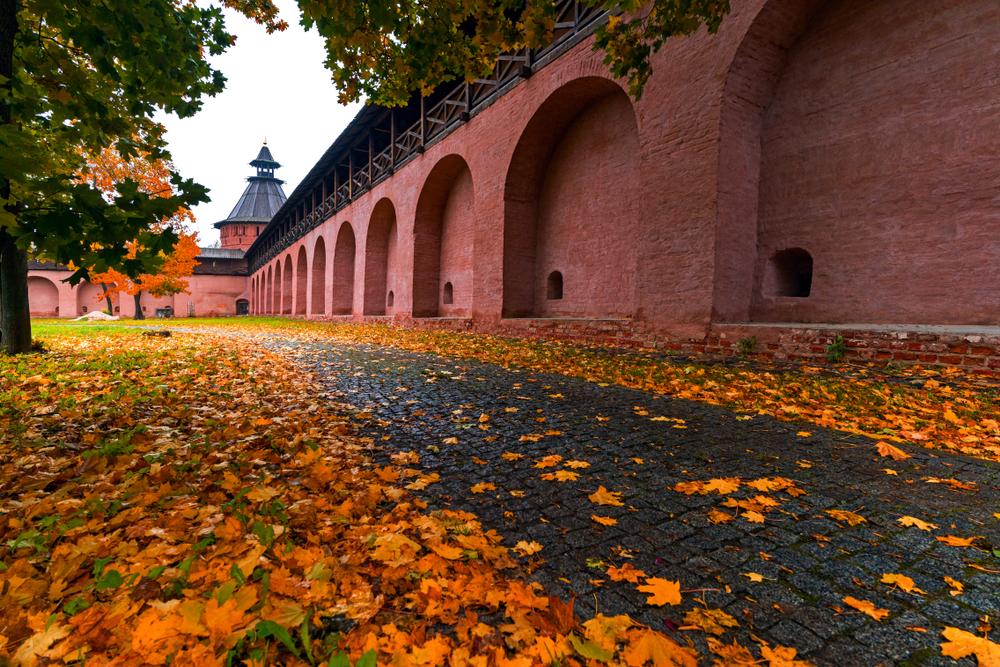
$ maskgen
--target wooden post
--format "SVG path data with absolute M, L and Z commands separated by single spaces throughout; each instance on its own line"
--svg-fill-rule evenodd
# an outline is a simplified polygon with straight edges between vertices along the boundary
M 353 149 L 349 149 L 349 182 L 348 197 L 349 201 L 353 201 L 353 188 L 354 184 L 353 161 Z
M 391 169 L 394 173 L 396 164 L 396 131 L 395 114 L 393 109 L 390 109 L 390 155 Z
M 420 134 L 420 145 L 418 148 L 418 152 L 423 152 L 426 139 L 426 120 L 425 97 L 421 94 L 420 103 L 420 118 L 419 122 Z
M 335 165 L 333 173 L 334 207 L 335 211 L 339 209 L 340 201 L 339 188 L 338 169 L 336 165 Z
M 369 129 L 368 138 L 368 186 L 370 188 L 374 179 L 373 160 L 374 142 L 373 135 L 373 131 Z

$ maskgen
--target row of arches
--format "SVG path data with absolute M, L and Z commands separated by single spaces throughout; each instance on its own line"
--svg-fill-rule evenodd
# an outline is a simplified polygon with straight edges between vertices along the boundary
M 543 103 L 528 124 L 514 150 L 503 194 L 503 316 L 508 317 L 584 316 L 595 317 L 631 317 L 636 306 L 635 271 L 640 184 L 638 128 L 632 102 L 617 83 L 598 77 L 584 77 L 565 84 Z M 377 201 L 364 228 L 343 220 L 330 246 L 329 237 L 317 236 L 311 250 L 306 243 L 289 249 L 252 277 L 253 311 L 266 314 L 309 315 L 411 315 L 415 317 L 470 317 L 473 309 L 473 289 L 476 266 L 476 186 L 471 168 L 463 157 L 454 153 L 438 160 L 429 171 L 418 195 L 412 221 L 399 221 L 394 203 L 387 197 Z M 409 295 L 407 313 L 397 313 L 401 295 Z M 355 280 L 363 282 L 355 305 Z
M 105 306 L 102 297 L 103 290 L 98 286 L 88 282 L 84 282 L 73 288 L 73 295 L 72 304 L 75 308 L 75 312 L 62 312 L 66 305 L 60 303 L 60 290 L 55 281 L 47 277 L 38 275 L 30 275 L 27 280 L 30 309 L 32 317 L 61 317 L 82 315 L 95 310 L 102 310 Z

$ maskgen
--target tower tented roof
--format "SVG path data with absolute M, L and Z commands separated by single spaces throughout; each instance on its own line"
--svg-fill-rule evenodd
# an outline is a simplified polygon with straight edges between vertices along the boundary
M 257 168 L 257 175 L 248 178 L 248 184 L 242 195 L 227 218 L 214 224 L 218 228 L 231 223 L 244 223 L 248 222 L 267 223 L 286 201 L 286 196 L 282 188 L 282 181 L 274 176 L 274 170 L 281 165 L 275 161 L 266 143 L 261 148 L 257 156 L 250 164 Z

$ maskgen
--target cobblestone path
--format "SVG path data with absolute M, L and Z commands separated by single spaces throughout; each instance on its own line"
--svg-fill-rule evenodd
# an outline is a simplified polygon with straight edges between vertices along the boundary
M 909 447 L 912 458 L 900 462 L 878 456 L 871 440 L 836 431 L 739 414 L 717 407 L 554 375 L 513 371 L 490 365 L 362 345 L 274 342 L 320 374 L 332 396 L 374 416 L 366 429 L 383 461 L 398 451 L 418 451 L 421 469 L 441 475 L 420 494 L 433 506 L 470 510 L 505 536 L 507 545 L 533 539 L 545 547 L 526 561 L 538 565 L 531 575 L 561 597 L 575 596 L 579 615 L 625 613 L 684 642 L 692 640 L 707 657 L 704 634 L 682 631 L 684 612 L 698 606 L 724 609 L 742 624 L 722 637 L 752 646 L 751 633 L 769 642 L 798 648 L 800 656 L 822 665 L 956 664 L 940 655 L 941 630 L 947 625 L 975 632 L 982 616 L 1000 617 L 1000 551 L 1000 519 L 1000 465 Z M 742 517 L 713 525 L 709 512 L 722 509 L 724 500 L 748 495 L 685 495 L 671 489 L 677 482 L 734 476 L 746 481 L 777 476 L 791 479 L 805 493 L 796 497 L 780 492 L 762 494 L 779 502 L 759 524 Z M 605 568 L 628 562 L 649 576 L 681 581 L 683 604 L 675 607 L 649 607 L 634 583 L 610 581 Z M 845 605 L 845 595 L 868 601 L 891 612 L 881 623 Z M 905 593 L 879 581 L 884 573 L 907 574 L 925 594 Z M 623 494 L 624 507 L 598 506 L 587 499 L 600 485 Z M 943 535 L 982 536 L 974 548 L 958 548 L 935 540 Z M 868 520 L 853 527 L 826 514 L 831 508 L 852 511 Z M 933 532 L 900 525 L 901 516 L 913 516 L 939 526 Z M 563 482 L 541 478 L 557 470 L 576 472 L 579 479 Z M 945 575 L 965 583 L 964 593 L 953 596 Z M 538 463 L 551 454 L 563 457 L 559 464 L 539 469 Z M 598 525 L 591 516 L 616 517 L 616 526 Z M 474 494 L 473 485 L 491 483 L 497 488 Z M 568 468 L 566 461 L 585 461 L 590 467 Z M 960 481 L 967 489 L 926 479 Z M 525 455 L 516 461 L 503 458 L 504 452 Z

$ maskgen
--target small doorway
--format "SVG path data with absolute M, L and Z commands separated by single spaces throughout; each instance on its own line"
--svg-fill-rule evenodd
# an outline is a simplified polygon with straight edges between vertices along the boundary
M 245 299 L 238 299 L 236 302 L 236 314 L 239 316 L 245 315 L 249 315 L 249 300 Z

